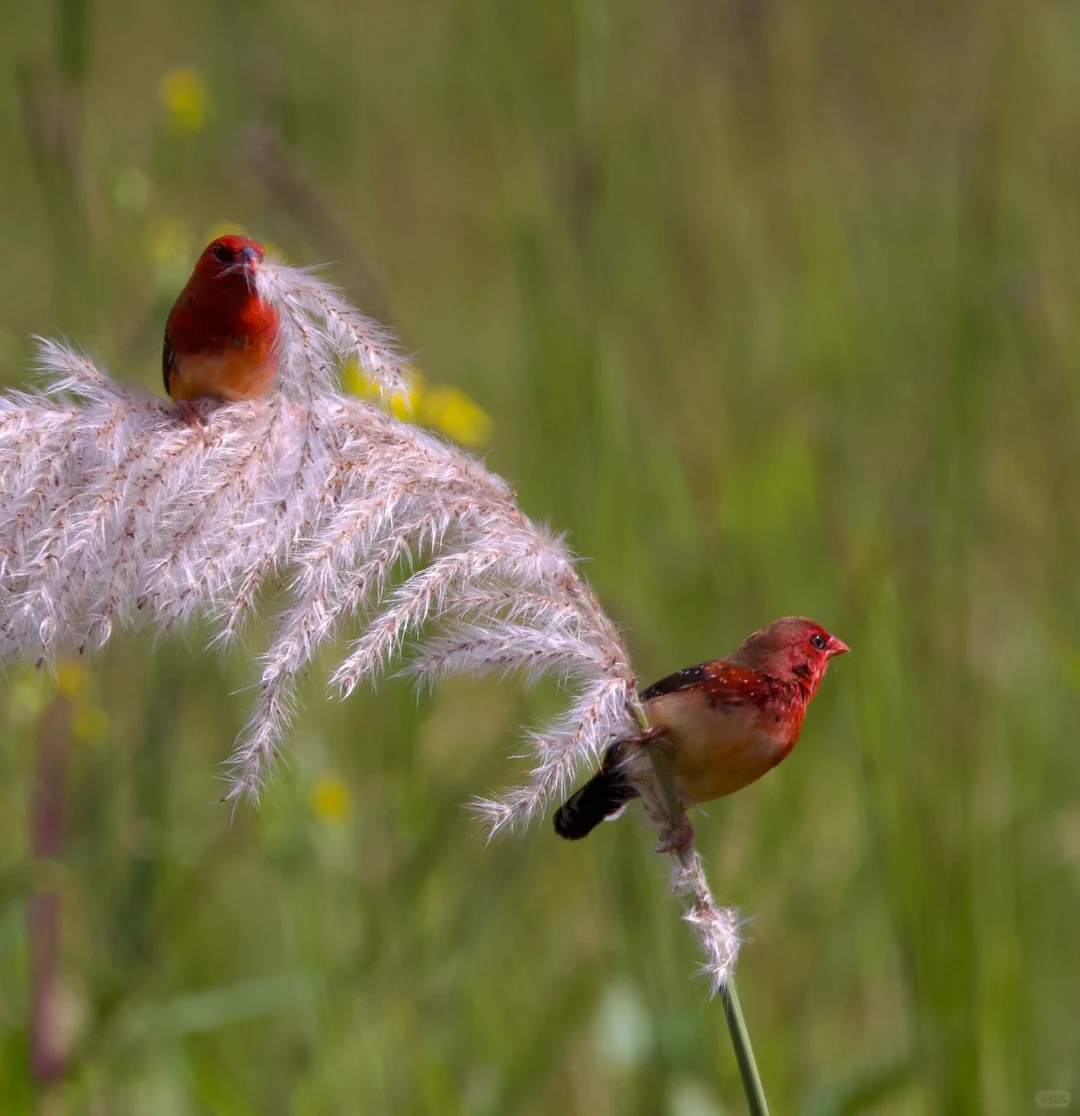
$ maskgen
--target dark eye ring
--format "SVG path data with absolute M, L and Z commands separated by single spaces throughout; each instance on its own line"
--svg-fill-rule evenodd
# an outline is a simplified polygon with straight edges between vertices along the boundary
M 827 643 L 825 638 L 821 633 L 814 633 L 810 638 L 811 645 L 816 649 L 822 651 L 826 649 Z
M 233 262 L 234 255 L 231 249 L 226 244 L 219 244 L 214 247 L 213 252 L 215 258 L 224 263 L 228 263 Z

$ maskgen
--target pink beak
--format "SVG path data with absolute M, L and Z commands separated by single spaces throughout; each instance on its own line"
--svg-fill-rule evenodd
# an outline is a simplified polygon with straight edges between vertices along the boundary
M 834 656 L 841 655 L 849 652 L 847 645 L 834 636 L 830 636 L 826 649 L 826 655 L 829 659 Z

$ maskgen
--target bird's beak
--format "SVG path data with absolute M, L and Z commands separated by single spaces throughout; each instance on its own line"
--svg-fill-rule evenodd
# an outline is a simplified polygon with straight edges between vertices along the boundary
M 829 658 L 850 652 L 847 645 L 834 636 L 830 636 L 826 649 L 826 654 Z
M 238 263 L 244 277 L 249 292 L 253 292 L 255 288 L 255 272 L 259 262 L 258 252 L 253 247 L 243 247 L 240 252 Z

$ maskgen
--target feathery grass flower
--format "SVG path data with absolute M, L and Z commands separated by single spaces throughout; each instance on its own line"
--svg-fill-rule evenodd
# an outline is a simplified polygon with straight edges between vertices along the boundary
M 258 269 L 260 295 L 277 303 L 280 318 L 277 392 L 265 400 L 222 406 L 204 405 L 204 426 L 179 421 L 171 402 L 122 387 L 78 351 L 42 341 L 39 360 L 46 381 L 37 391 L 0 396 L 0 659 L 50 662 L 102 646 L 118 626 L 150 625 L 164 633 L 200 615 L 214 625 L 217 643 L 230 643 L 259 605 L 263 584 L 281 582 L 285 599 L 261 657 L 259 685 L 250 718 L 233 755 L 229 798 L 258 797 L 286 737 L 294 712 L 295 681 L 321 648 L 359 620 L 359 635 L 344 645 L 329 687 L 342 697 L 376 680 L 403 654 L 406 672 L 424 685 L 461 672 L 553 677 L 572 695 L 562 716 L 529 732 L 534 762 L 523 787 L 477 804 L 492 832 L 524 825 L 566 792 L 579 768 L 596 763 L 609 744 L 641 730 L 634 672 L 618 632 L 581 576 L 562 540 L 523 514 L 505 482 L 460 448 L 339 387 L 342 366 L 353 360 L 387 405 L 412 391 L 409 371 L 386 335 L 312 272 L 267 262 Z M 739 945 L 735 916 L 714 906 L 696 852 L 678 855 L 674 885 L 687 896 L 688 919 L 703 944 L 713 981 L 723 981 Z M 653 820 L 663 829 L 676 821 L 653 808 Z

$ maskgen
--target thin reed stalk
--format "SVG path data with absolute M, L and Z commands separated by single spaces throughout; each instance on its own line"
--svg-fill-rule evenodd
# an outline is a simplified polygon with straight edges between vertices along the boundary
M 716 909 L 697 850 L 679 847 L 671 854 L 676 865 L 673 875 L 676 892 L 685 895 L 688 901 L 684 919 L 693 927 L 710 962 L 705 965 L 713 980 L 713 993 L 719 991 L 749 1111 L 752 1116 L 768 1116 L 768 1107 L 735 984 L 734 961 L 739 942 L 737 924 L 725 925 L 733 917 L 730 910 Z M 659 746 L 648 748 L 666 818 L 667 833 L 678 832 L 687 819 L 667 760 Z M 711 954 L 721 936 L 732 943 L 731 957 L 713 960 Z M 641 732 L 647 732 L 650 726 L 641 702 L 635 702 L 635 715 Z

